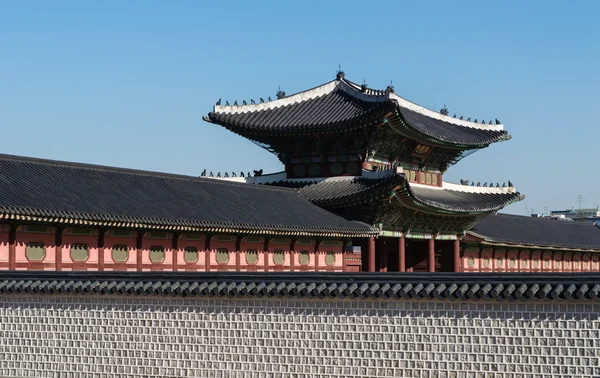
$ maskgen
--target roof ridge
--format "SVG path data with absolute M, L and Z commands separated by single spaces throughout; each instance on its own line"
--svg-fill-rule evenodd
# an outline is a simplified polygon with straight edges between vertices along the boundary
M 256 104 L 238 105 L 215 105 L 213 109 L 213 113 L 242 113 L 273 109 L 274 109 L 306 100 L 316 98 L 334 91 L 339 82 L 337 79 L 324 83 L 324 84 L 271 101 Z
M 0 161 L 13 161 L 25 163 L 40 164 L 44 165 L 64 167 L 76 169 L 85 169 L 95 171 L 99 171 L 131 174 L 152 177 L 159 177 L 171 179 L 184 180 L 198 182 L 198 181 L 207 183 L 229 185 L 235 185 L 246 188 L 255 187 L 260 186 L 245 183 L 214 179 L 173 173 L 161 172 L 137 169 L 110 166 L 94 164 L 65 161 L 23 156 L 4 154 L 0 154 Z M 294 188 L 261 186 L 265 189 L 284 191 L 298 191 Z

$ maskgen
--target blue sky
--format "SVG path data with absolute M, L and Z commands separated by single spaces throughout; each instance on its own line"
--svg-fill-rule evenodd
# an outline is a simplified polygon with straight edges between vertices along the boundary
M 447 172 L 444 179 L 457 182 L 460 178 L 483 182 L 511 180 L 527 199 L 504 210 L 519 214 L 577 206 L 577 195 L 582 194 L 584 207 L 600 205 L 599 143 L 600 57 L 600 2 L 516 1 L 407 2 L 323 1 L 282 2 L 120 1 L 88 2 L 0 1 L 0 153 L 199 175 L 201 171 L 280 170 L 282 166 L 274 156 L 230 132 L 202 121 L 218 98 L 236 100 L 274 96 L 279 86 L 289 94 L 332 80 L 339 64 L 350 79 L 384 89 L 392 80 L 398 95 L 438 111 L 445 103 L 452 114 L 487 120 L 499 117 L 514 138 L 469 156 Z

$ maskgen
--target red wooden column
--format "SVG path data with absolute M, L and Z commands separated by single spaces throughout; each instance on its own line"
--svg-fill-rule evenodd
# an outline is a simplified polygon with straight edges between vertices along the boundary
M 428 271 L 431 272 L 435 272 L 435 252 L 434 235 L 432 235 L 431 238 L 428 243 Z
M 290 238 L 290 248 L 289 252 L 290 256 L 290 271 L 292 271 L 293 273 L 295 266 L 295 260 L 296 258 L 295 253 L 295 249 L 294 251 L 296 239 L 292 238 L 291 240 Z
M 55 243 L 55 270 L 57 271 L 61 271 L 62 269 L 62 235 L 63 229 L 64 228 L 56 226 Z
M 460 257 L 460 240 L 458 234 L 455 241 L 454 239 L 453 261 L 454 259 L 454 271 L 456 272 L 460 272 L 461 270 Z
M 367 256 L 367 264 L 368 262 L 367 268 L 368 272 L 375 272 L 375 238 L 373 237 L 369 237 L 368 239 Z
M 387 253 L 387 251 L 385 247 L 385 243 L 383 239 L 383 237 L 379 237 L 376 242 L 376 251 L 378 251 L 379 255 L 379 266 L 375 269 L 379 272 L 387 272 L 388 268 Z
M 236 235 L 236 248 L 235 255 L 236 271 L 241 271 L 241 241 L 242 237 L 240 235 Z
M 172 271 L 177 271 L 178 267 L 178 247 L 179 233 L 175 232 L 173 232 L 172 249 Z
M 104 247 L 105 239 L 104 241 L 106 229 L 105 231 L 102 227 L 99 231 L 98 238 L 98 270 L 103 272 L 104 268 L 104 253 L 105 249 Z
M 9 247 L 8 254 L 9 254 L 8 258 L 9 270 L 15 270 L 16 268 L 16 233 L 18 226 L 14 224 L 11 223 L 9 226 L 9 244 L 8 249 Z
M 399 272 L 405 272 L 406 270 L 406 266 L 405 245 L 405 237 L 403 232 L 398 241 L 399 259 Z
M 136 244 L 136 267 L 137 271 L 142 271 L 142 260 L 143 254 L 142 250 L 143 246 L 143 239 L 144 231 L 140 230 L 139 230 L 137 235 Z

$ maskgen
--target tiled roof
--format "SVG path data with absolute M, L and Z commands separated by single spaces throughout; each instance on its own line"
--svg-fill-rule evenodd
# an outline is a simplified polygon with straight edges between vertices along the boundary
M 407 101 L 389 90 L 385 91 L 361 90 L 360 86 L 342 78 L 316 88 L 270 102 L 236 106 L 225 106 L 217 105 L 204 120 L 221 125 L 243 136 L 256 140 L 261 141 L 261 135 L 269 139 L 276 135 L 305 134 L 312 134 L 336 129 L 345 130 L 368 126 L 366 120 L 374 118 L 380 123 L 386 114 L 397 110 L 403 122 L 411 129 L 410 133 L 432 138 L 437 141 L 470 148 L 485 146 L 497 141 L 510 137 L 501 125 L 485 125 L 449 117 Z
M 300 192 L 305 198 L 318 205 L 327 208 L 334 208 L 343 207 L 368 200 L 377 200 L 390 199 L 393 190 L 397 198 L 406 201 L 411 201 L 432 209 L 461 213 L 477 213 L 494 212 L 522 198 L 518 192 L 504 192 L 498 189 L 496 193 L 482 193 L 429 187 L 411 184 L 406 179 L 406 175 L 399 173 L 392 173 L 387 177 L 374 179 L 361 177 L 332 178 L 301 188 Z
M 250 106 L 248 111 L 232 112 L 212 112 L 208 115 L 211 121 L 221 124 L 230 129 L 257 129 L 271 132 L 297 130 L 316 130 L 330 128 L 342 123 L 359 119 L 372 112 L 382 108 L 385 103 L 383 98 L 379 101 L 366 101 L 355 97 L 342 90 L 334 90 L 318 97 L 295 103 L 267 109 L 254 111 Z
M 469 232 L 473 235 L 482 238 L 488 242 L 492 242 L 538 246 L 600 250 L 600 228 L 590 223 L 571 222 L 549 219 L 507 214 L 495 214 L 484 218 Z
M 415 129 L 425 134 L 437 139 L 448 142 L 454 142 L 464 144 L 487 144 L 495 142 L 508 134 L 504 131 L 471 128 L 429 117 L 420 113 L 400 106 L 399 110 L 405 122 Z
M 163 228 L 177 230 L 199 230 L 219 232 L 238 231 L 324 236 L 365 236 L 377 232 L 360 223 L 348 221 L 314 205 L 299 195 L 298 190 L 236 183 L 212 179 L 45 160 L 4 155 L 0 155 L 0 219 L 15 219 L 111 226 L 116 227 Z
M 344 273 L 340 274 L 322 273 L 236 273 L 136 272 L 76 272 L 6 271 L 0 279 L 0 295 L 14 293 L 49 294 L 128 295 L 213 296 L 242 297 L 344 298 L 361 298 L 441 300 L 560 300 L 598 300 L 600 293 L 600 273 L 520 273 L 516 274 L 508 273 L 432 273 L 428 274 L 408 273 Z

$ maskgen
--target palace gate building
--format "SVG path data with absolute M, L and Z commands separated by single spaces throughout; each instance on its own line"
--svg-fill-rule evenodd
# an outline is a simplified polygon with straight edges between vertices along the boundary
M 442 178 L 449 167 L 477 150 L 511 138 L 499 120 L 485 122 L 436 112 L 403 99 L 390 87 L 378 91 L 349 81 L 341 71 L 334 80 L 309 90 L 288 96 L 279 91 L 276 100 L 224 103 L 220 100 L 204 120 L 229 129 L 275 154 L 284 165 L 283 172 L 273 173 L 202 175 L 194 177 L 12 156 L 0 155 L 0 269 L 18 270 L 95 271 L 225 271 L 472 272 L 597 271 L 600 248 L 600 230 L 595 226 L 497 214 L 500 209 L 524 198 L 511 183 L 473 182 L 449 183 Z

